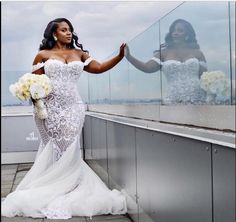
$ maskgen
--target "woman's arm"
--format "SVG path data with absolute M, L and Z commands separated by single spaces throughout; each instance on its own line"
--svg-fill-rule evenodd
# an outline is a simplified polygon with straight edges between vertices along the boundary
M 120 51 L 118 55 L 109 60 L 102 63 L 97 62 L 96 60 L 92 60 L 87 66 L 85 66 L 84 70 L 90 73 L 97 74 L 99 74 L 107 71 L 114 67 L 117 64 L 121 61 L 124 56 L 124 49 L 126 44 L 123 43 L 120 47 Z M 83 59 L 85 60 L 90 57 L 89 56 L 88 54 L 84 53 L 83 55 Z
M 33 62 L 33 69 L 32 73 L 35 74 L 40 74 L 38 75 L 44 74 L 44 70 L 42 62 L 43 64 L 44 60 L 43 57 L 43 53 L 41 50 L 36 56 Z
M 199 62 L 199 66 L 200 64 L 199 69 L 199 77 L 201 77 L 202 73 L 207 71 L 207 65 L 205 57 L 203 53 L 201 53 L 203 52 L 199 50 L 198 53 L 198 57 L 197 55 Z
M 44 74 L 44 70 L 43 65 L 44 67 L 44 61 L 43 56 L 41 50 L 36 56 L 33 62 L 32 70 L 32 74 L 37 74 L 39 75 Z M 31 96 L 31 100 L 33 104 L 34 106 L 36 102 L 36 100 L 34 100 Z
M 130 54 L 130 51 L 127 45 L 125 49 L 126 51 L 125 56 L 128 61 L 138 69 L 146 73 L 152 73 L 160 70 L 161 67 L 160 62 L 160 53 L 157 53 L 153 58 L 146 62 L 143 62 L 137 59 Z M 159 63 L 157 61 L 158 59 Z

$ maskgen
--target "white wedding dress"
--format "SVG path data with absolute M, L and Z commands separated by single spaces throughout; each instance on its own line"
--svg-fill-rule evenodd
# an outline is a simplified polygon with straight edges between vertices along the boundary
M 21 216 L 37 218 L 62 219 L 67 219 L 73 216 L 90 216 L 104 214 L 123 214 L 127 212 L 126 199 L 123 193 L 115 189 L 110 190 L 84 161 L 81 157 L 80 142 L 79 141 L 85 117 L 85 110 L 84 105 L 78 92 L 76 84 L 84 68 L 93 59 L 89 58 L 84 63 L 80 61 L 74 61 L 67 64 L 55 59 L 50 59 L 43 63 L 39 63 L 33 66 L 33 71 L 38 69 L 44 66 L 45 73 L 50 79 L 52 84 L 53 90 L 47 97 L 43 99 L 48 112 L 48 118 L 40 121 L 34 113 L 36 123 L 42 139 L 35 161 L 32 167 L 17 187 L 15 191 L 9 194 L 2 203 L 2 216 L 10 217 Z
M 161 69 L 166 79 L 166 85 L 163 86 L 163 90 L 164 90 L 166 94 L 163 99 L 163 104 L 174 104 L 172 105 L 179 104 L 201 104 L 205 102 L 205 93 L 203 89 L 201 89 L 200 85 L 199 72 L 200 66 L 206 67 L 206 63 L 204 61 L 200 61 L 196 58 L 190 58 L 183 62 L 175 60 L 160 61 L 159 58 L 154 57 L 151 59 L 161 65 Z

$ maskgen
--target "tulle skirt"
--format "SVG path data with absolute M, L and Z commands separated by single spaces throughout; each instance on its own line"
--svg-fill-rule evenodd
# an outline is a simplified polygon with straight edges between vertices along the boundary
M 107 187 L 86 163 L 81 157 L 79 139 L 77 138 L 66 150 L 58 161 L 53 161 L 53 143 L 51 139 L 45 146 L 41 143 L 33 166 L 23 179 L 14 192 L 10 193 L 2 202 L 2 216 L 10 217 L 19 216 L 38 218 L 61 219 L 67 219 L 73 216 L 89 216 L 105 214 L 124 214 L 127 212 L 126 199 L 124 194 L 116 189 L 110 190 Z

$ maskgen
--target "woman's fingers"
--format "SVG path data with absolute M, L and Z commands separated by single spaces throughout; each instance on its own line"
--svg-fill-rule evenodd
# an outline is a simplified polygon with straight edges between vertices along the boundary
M 123 59 L 125 51 L 126 43 L 122 43 L 122 45 L 120 46 L 120 50 L 119 57 L 120 55 Z
M 129 56 L 130 55 L 130 51 L 128 45 L 126 43 L 125 50 L 125 57 Z

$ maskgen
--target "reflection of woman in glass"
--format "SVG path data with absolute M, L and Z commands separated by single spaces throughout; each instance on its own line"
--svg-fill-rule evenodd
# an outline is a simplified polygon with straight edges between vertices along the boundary
M 179 103 L 188 104 L 188 103 L 192 104 L 201 103 L 204 99 L 205 95 L 203 91 L 200 87 L 199 79 L 202 73 L 207 70 L 205 57 L 201 51 L 196 39 L 195 32 L 191 24 L 183 19 L 178 19 L 172 23 L 167 34 L 165 38 L 165 44 L 161 44 L 161 49 L 156 52 L 153 58 L 146 62 L 139 61 L 139 60 L 133 57 L 130 53 L 128 46 L 126 46 L 126 56 L 127 60 L 131 63 L 137 68 L 144 72 L 149 73 L 155 72 L 159 70 L 163 71 L 167 80 L 166 95 L 164 99 L 164 104 L 172 104 Z

